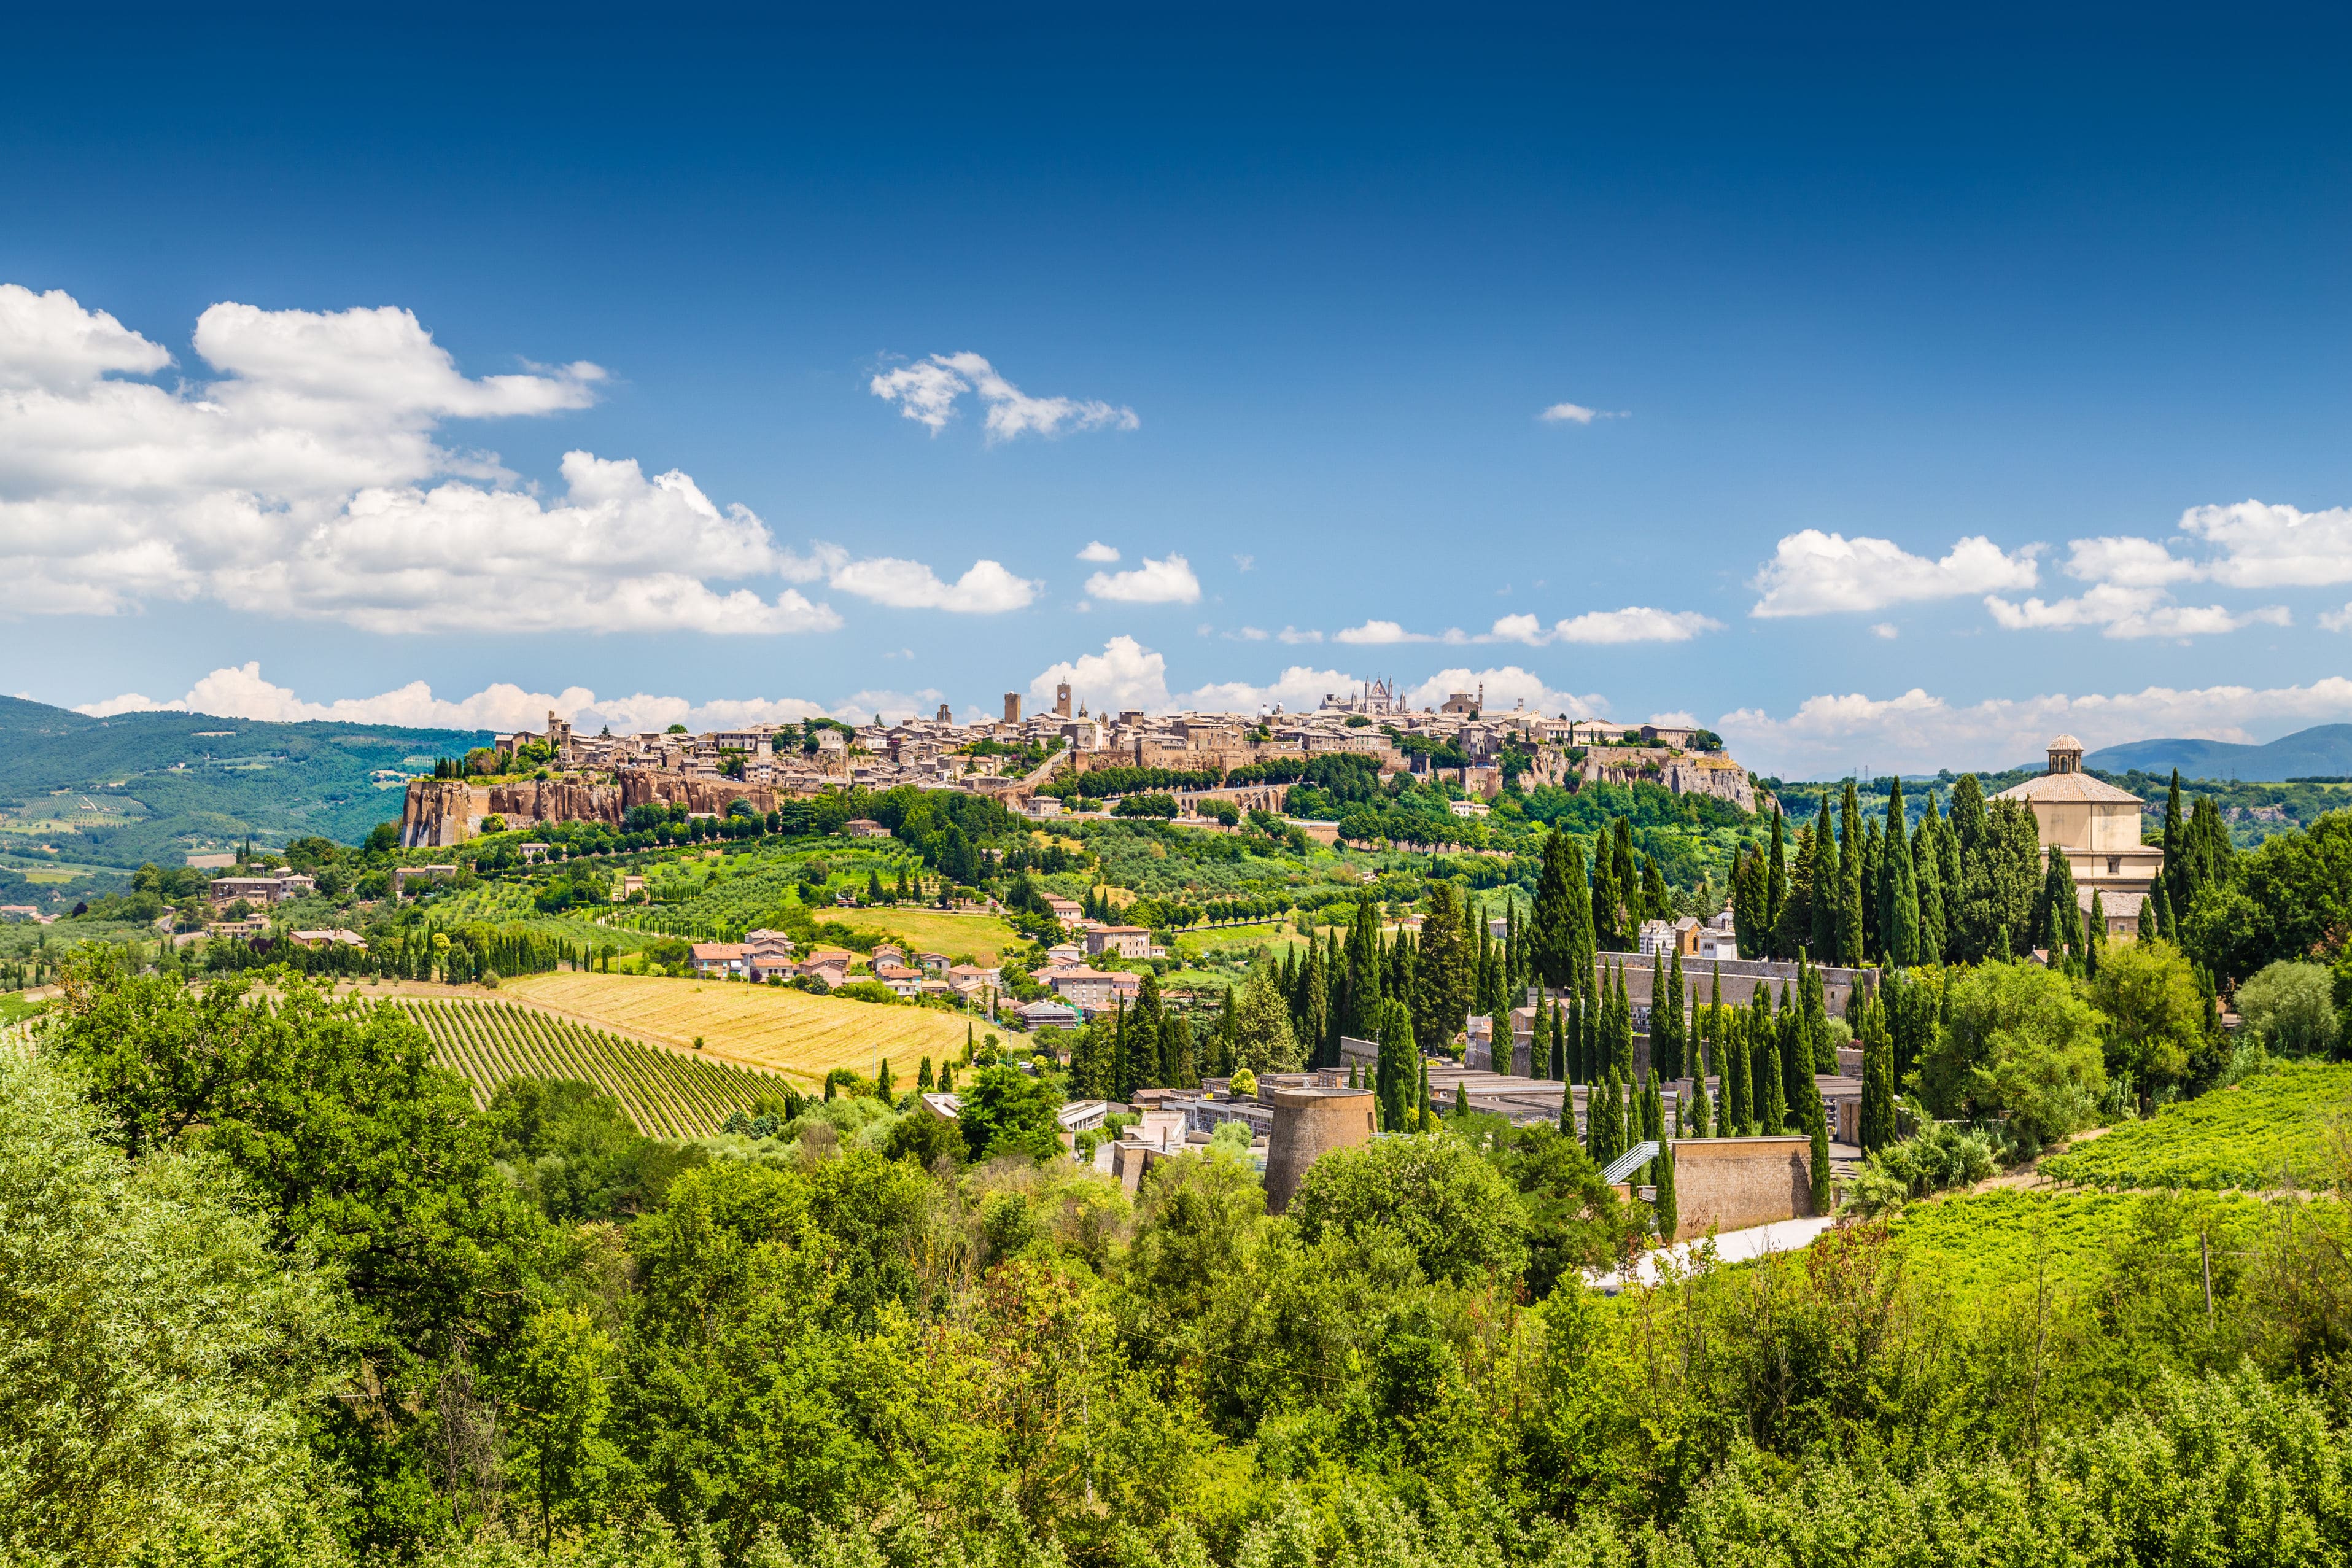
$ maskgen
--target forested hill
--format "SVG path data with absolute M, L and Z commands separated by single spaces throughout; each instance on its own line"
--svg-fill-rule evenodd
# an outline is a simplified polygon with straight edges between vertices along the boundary
M 174 865 L 191 849 L 230 847 L 248 834 L 266 845 L 312 833 L 351 843 L 399 808 L 398 787 L 371 778 L 376 771 L 412 770 L 479 742 L 476 733 L 335 722 L 270 723 L 174 712 L 132 713 L 100 719 L 21 699 L 0 697 L 0 848 L 14 857 L 132 867 L 146 861 Z
M 2193 739 L 2147 740 L 2107 747 L 2087 755 L 2085 763 L 2095 769 L 2119 773 L 2136 770 L 2158 775 L 2178 768 L 2184 777 L 2259 781 L 2352 776 L 2352 723 L 2313 726 L 2262 745 Z

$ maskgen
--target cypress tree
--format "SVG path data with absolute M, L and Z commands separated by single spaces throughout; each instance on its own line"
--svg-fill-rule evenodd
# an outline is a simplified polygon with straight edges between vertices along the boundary
M 1813 1089 L 1812 1030 L 1804 1000 L 1804 988 L 1801 974 L 1796 999 L 1783 1008 L 1778 1033 L 1781 1089 L 1784 1103 L 1792 1108 L 1801 1107 Z
M 924 1056 L 919 1062 L 917 1089 L 918 1094 L 932 1092 L 936 1083 L 931 1058 Z
M 2141 923 L 2149 934 L 2167 940 L 2174 939 L 2170 911 L 2164 884 L 2160 879 L 2155 885 L 2145 904 Z
M 1555 1059 L 1549 1006 L 1539 987 L 1538 998 L 1533 1011 L 1528 1072 L 1529 1077 L 1540 1079 L 1559 1076 L 1551 1070 Z
M 1665 1000 L 1670 1036 L 1671 1058 L 1666 1067 L 1668 1078 L 1678 1079 L 1688 1075 L 1688 1024 L 1686 1009 L 1687 993 L 1678 942 L 1670 957 Z M 1653 997 L 1654 1033 L 1657 1013 L 1657 999 Z
M 1420 1062 L 1417 1110 L 1416 1131 L 1427 1131 L 1433 1130 L 1427 1058 L 1423 1056 Z
M 1866 1030 L 1862 1040 L 1864 1059 L 1859 1135 L 1862 1149 L 1867 1153 L 1886 1147 L 1895 1141 L 1894 1047 L 1882 1029 Z
M 1590 894 L 1591 934 L 1596 952 L 1622 952 L 1624 946 L 1620 923 L 1622 899 L 1614 857 L 1609 850 L 1606 840 L 1597 836 Z
M 1777 1037 L 1767 1036 L 1754 1058 L 1758 1099 L 1758 1119 L 1765 1134 L 1776 1134 L 1785 1131 L 1787 1123 L 1787 1102 L 1781 1068 L 1781 1053 Z
M 888 1060 L 886 1056 L 880 1063 L 877 1074 L 875 1093 L 877 1098 L 888 1104 L 892 1100 L 893 1077 Z
M 1612 820 L 1612 852 L 1619 895 L 1625 912 L 1619 928 L 1632 946 L 1632 935 L 1643 915 L 1639 903 L 1641 882 L 1632 839 L 1631 821 L 1628 816 L 1619 816 Z
M 1747 1056 L 1745 1009 L 1726 1009 L 1721 1044 L 1722 1120 L 1726 1135 L 1744 1135 L 1749 1131 L 1753 1120 L 1752 1088 Z
M 1934 793 L 1928 792 L 1920 825 L 1912 840 L 1917 918 L 1915 949 L 1916 963 L 1938 964 L 1944 960 L 1947 940 L 1940 825 Z
M 1761 858 L 1750 846 L 1742 845 L 1738 852 L 1732 879 L 1732 906 L 1738 956 L 1743 960 L 1764 957 L 1769 950 L 1769 929 L 1765 911 L 1768 896 Z
M 1864 961 L 1866 935 L 1864 894 L 1865 842 L 1854 781 L 1849 779 L 1844 783 L 1841 816 L 1840 892 L 1837 937 L 1840 965 L 1858 968 Z
M 1685 1135 L 1696 1138 L 1709 1138 L 1713 1110 L 1704 1077 L 1696 1079 Z
M 1405 1130 L 1414 1107 L 1414 1067 L 1419 1058 L 1409 1011 L 1402 1002 L 1392 999 L 1385 1005 L 1385 1026 L 1381 1034 L 1379 1064 L 1382 1130 L 1398 1131 Z
M 1667 1143 L 1654 1164 L 1656 1194 L 1653 1206 L 1656 1218 L 1657 1233 L 1662 1242 L 1671 1244 L 1678 1239 L 1678 1204 L 1675 1190 L 1675 1163 L 1673 1144 Z
M 1840 951 L 1838 937 L 1843 881 L 1842 860 L 1832 821 L 1829 793 L 1822 792 L 1818 819 L 1812 830 L 1809 851 L 1813 858 L 1811 951 L 1829 963 L 1837 963 Z
M 1720 964 L 1719 960 L 1713 964 L 1709 1000 L 1704 1037 L 1709 1048 L 1694 1076 L 1705 1078 L 1710 1071 L 1721 1076 L 1724 1014 L 1722 999 Z
M 1654 954 L 1652 982 L 1650 989 L 1651 1001 L 1647 1032 L 1649 1047 L 1649 1070 L 1654 1075 L 1664 1070 L 1666 1057 L 1671 1050 L 1671 1044 L 1664 1037 L 1669 1032 L 1666 1024 L 1664 959 L 1663 953 Z
M 1590 889 L 1587 886 L 1581 853 L 1571 835 L 1556 826 L 1547 838 L 1533 915 L 1527 939 L 1530 964 L 1540 981 L 1557 988 L 1575 984 L 1580 970 L 1589 970 L 1593 936 Z
M 1457 1120 L 1465 1118 L 1472 1112 L 1467 1092 L 1466 1080 L 1457 1080 L 1454 1096 L 1454 1115 Z
M 1807 1123 L 1810 1135 L 1809 1163 L 1811 1207 L 1815 1215 L 1830 1213 L 1832 1193 L 1829 1143 L 1824 1109 L 1817 1099 L 1808 1111 Z
M 1884 848 L 1886 907 L 1882 920 L 1888 962 L 1895 967 L 1907 967 L 1918 961 L 1918 934 L 1920 921 L 1916 876 L 1911 847 L 1906 837 L 1901 783 L 1898 775 L 1892 785 Z
M 2187 824 L 2184 817 L 2179 770 L 2173 768 L 2168 792 L 2161 841 L 2164 856 L 2161 885 L 2167 895 L 2167 903 L 2174 912 L 2185 911 L 2189 902 L 2185 894 L 2185 879 L 2188 874 L 2185 854 Z
M 1784 909 L 1789 900 L 1790 878 L 1785 857 L 1783 815 L 1776 799 L 1773 812 L 1767 867 L 1763 952 L 1774 958 L 1786 958 L 1788 954 L 1778 950 Z

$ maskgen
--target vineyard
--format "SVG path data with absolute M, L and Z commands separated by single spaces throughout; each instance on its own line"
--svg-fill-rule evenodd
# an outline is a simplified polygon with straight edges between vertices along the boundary
M 1962 1296 L 2032 1288 L 2040 1276 L 2054 1286 L 2080 1286 L 2099 1277 L 2118 1249 L 2135 1237 L 2151 1205 L 2171 1206 L 2170 1244 L 2183 1248 L 2182 1257 L 2195 1258 L 2200 1232 L 2219 1254 L 2243 1247 L 2263 1219 L 2260 1201 L 2237 1194 L 2190 1193 L 2175 1195 L 2028 1192 L 2011 1188 L 1958 1194 L 1912 1206 L 1892 1226 L 1907 1265 Z
M 2330 1185 L 2346 1176 L 2335 1139 L 2352 1134 L 2341 1120 L 2352 1114 L 2352 1065 L 2307 1061 L 2287 1063 L 2237 1085 L 2164 1108 L 2149 1121 L 2121 1125 L 2064 1155 L 2043 1160 L 2041 1170 L 2052 1178 L 2090 1186 L 2207 1189 Z
M 558 972 L 509 982 L 505 990 L 525 1000 L 646 1037 L 688 1045 L 701 1037 L 710 1053 L 788 1073 L 810 1089 L 835 1068 L 870 1076 L 886 1057 L 898 1082 L 913 1083 L 921 1057 L 939 1062 L 961 1056 L 970 1022 L 964 1017 L 936 1010 L 816 996 L 794 990 L 739 983 Z
M 503 1002 L 442 1001 L 397 1001 L 431 1036 L 437 1062 L 468 1080 L 478 1104 L 485 1104 L 499 1085 L 513 1078 L 571 1079 L 590 1082 L 615 1099 L 643 1132 L 656 1137 L 691 1138 L 716 1132 L 730 1113 L 782 1088 L 770 1075 L 742 1067 L 703 1059 L 604 1032 L 549 1014 Z

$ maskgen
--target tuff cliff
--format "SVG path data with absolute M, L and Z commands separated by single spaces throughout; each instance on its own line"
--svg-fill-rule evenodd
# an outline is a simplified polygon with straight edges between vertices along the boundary
M 595 820 L 618 828 L 629 808 L 641 805 L 684 805 L 690 814 L 723 815 L 735 799 L 745 799 L 762 815 L 776 809 L 780 793 L 772 787 L 748 785 L 725 780 L 696 779 L 643 770 L 624 770 L 616 783 L 593 784 L 563 778 L 482 784 L 458 780 L 412 779 L 407 785 L 401 823 L 401 843 L 405 848 L 456 846 L 478 834 L 483 818 L 497 815 L 509 826 Z

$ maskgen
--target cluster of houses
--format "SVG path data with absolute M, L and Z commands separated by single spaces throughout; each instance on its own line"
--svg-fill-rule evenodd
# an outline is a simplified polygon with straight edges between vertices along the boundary
M 829 991 L 855 980 L 874 980 L 908 1000 L 929 994 L 982 1003 L 1002 984 L 1002 967 L 952 963 L 946 953 L 908 951 L 887 942 L 863 955 L 844 948 L 819 945 L 802 953 L 791 937 L 781 931 L 764 929 L 749 932 L 741 942 L 698 942 L 691 945 L 688 959 L 697 977 L 764 984 L 806 979 L 822 981 Z

